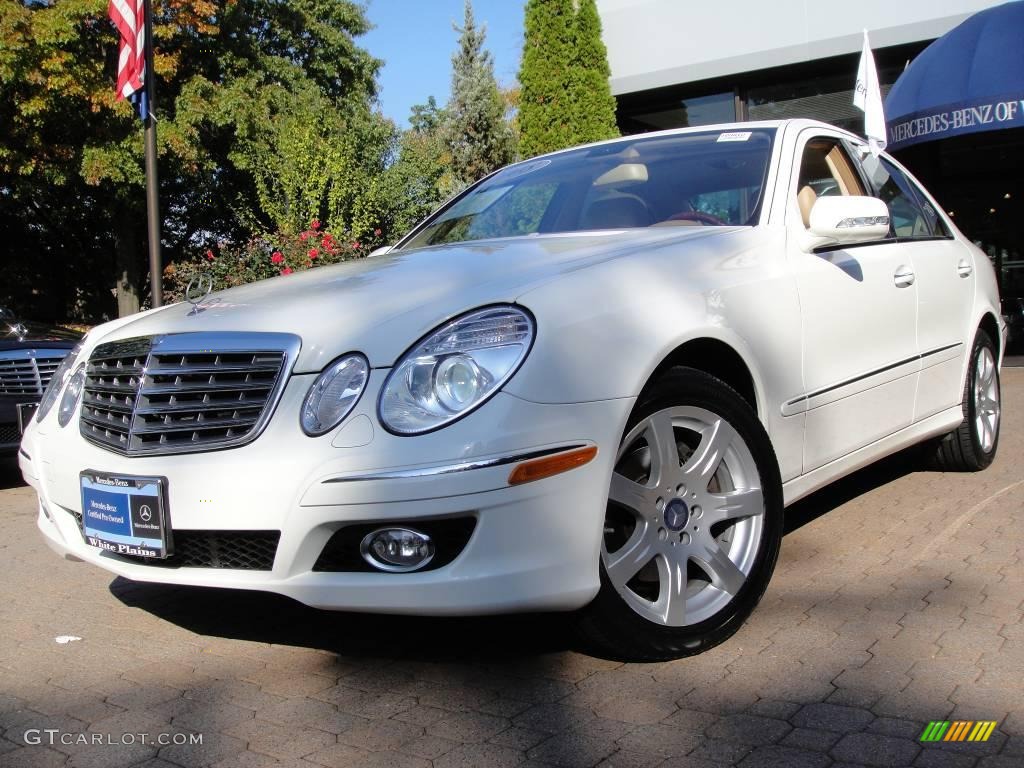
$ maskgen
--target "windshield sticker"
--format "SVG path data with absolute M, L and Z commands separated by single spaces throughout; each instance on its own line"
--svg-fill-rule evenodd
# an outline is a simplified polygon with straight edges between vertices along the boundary
M 740 132 L 728 132 L 720 134 L 716 142 L 746 142 L 751 136 L 751 131 L 742 131 Z

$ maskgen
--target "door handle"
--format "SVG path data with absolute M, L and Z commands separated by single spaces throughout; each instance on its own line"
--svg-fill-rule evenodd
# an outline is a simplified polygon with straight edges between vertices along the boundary
M 896 270 L 893 276 L 895 286 L 900 288 L 912 286 L 915 281 L 915 274 L 912 269 L 904 265 L 900 265 Z
M 973 270 L 972 266 L 964 259 L 961 259 L 957 265 L 957 272 L 961 278 L 967 278 L 972 274 Z

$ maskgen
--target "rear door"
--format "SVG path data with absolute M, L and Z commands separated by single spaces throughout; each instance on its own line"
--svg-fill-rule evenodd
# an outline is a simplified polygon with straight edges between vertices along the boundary
M 921 370 L 914 412 L 915 422 L 958 404 L 962 397 L 962 377 L 968 347 L 972 340 L 964 337 L 968 328 L 975 289 L 974 262 L 969 249 L 955 239 L 932 201 L 912 177 L 889 158 L 866 155 L 861 162 L 873 194 L 889 204 L 891 218 L 890 242 L 894 242 L 912 259 L 918 300 L 917 336 Z

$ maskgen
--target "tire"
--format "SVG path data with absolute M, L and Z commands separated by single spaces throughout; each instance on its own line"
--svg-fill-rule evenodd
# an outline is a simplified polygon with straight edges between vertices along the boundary
M 998 446 L 1001 415 L 1001 392 L 997 364 L 998 352 L 993 341 L 985 331 L 979 329 L 973 345 L 962 397 L 963 423 L 955 430 L 939 439 L 934 446 L 932 460 L 934 466 L 943 471 L 979 471 L 988 467 L 994 459 Z
M 621 660 L 650 661 L 674 659 L 703 652 L 726 640 L 743 624 L 763 595 L 775 566 L 783 532 L 782 490 L 777 461 L 768 436 L 749 404 L 723 381 L 692 368 L 673 368 L 643 391 L 628 421 L 612 475 L 600 564 L 601 588 L 594 600 L 577 614 L 576 626 L 584 641 L 597 651 Z

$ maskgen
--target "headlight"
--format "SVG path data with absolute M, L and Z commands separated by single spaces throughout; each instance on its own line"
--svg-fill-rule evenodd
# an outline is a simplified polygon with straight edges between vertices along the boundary
M 37 422 L 41 422 L 49 412 L 58 399 L 61 392 L 74 367 L 83 345 L 84 339 L 70 351 L 57 368 L 44 391 L 36 416 Z
M 58 422 L 61 427 L 65 427 L 70 420 L 77 406 L 83 391 L 85 380 L 85 366 L 83 363 L 75 372 L 68 381 L 64 389 L 64 393 L 58 411 Z
M 467 414 L 490 398 L 515 373 L 529 352 L 535 333 L 533 320 L 524 310 L 510 306 L 497 306 L 471 312 L 444 325 L 406 353 L 394 368 L 386 381 L 379 400 L 379 417 L 383 425 L 392 432 L 407 435 L 418 434 L 439 428 Z
M 334 362 L 325 369 L 312 385 L 305 399 L 301 413 L 301 425 L 307 435 L 318 436 L 330 431 L 346 417 L 359 400 L 368 378 L 369 364 L 362 355 L 349 355 Z

